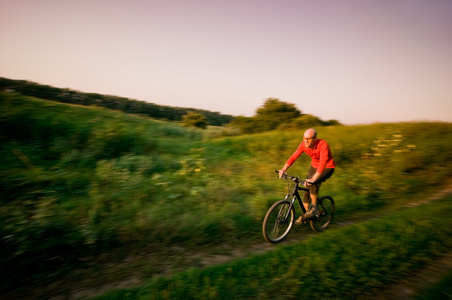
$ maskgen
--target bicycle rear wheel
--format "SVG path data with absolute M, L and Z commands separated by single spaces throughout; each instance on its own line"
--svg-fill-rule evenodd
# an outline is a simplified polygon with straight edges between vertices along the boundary
M 335 209 L 335 204 L 333 198 L 329 196 L 325 196 L 319 199 L 318 200 L 318 204 L 317 202 L 319 212 L 317 216 L 311 219 L 310 220 L 310 225 L 313 230 L 317 232 L 320 232 L 326 229 L 330 223 L 334 215 Z
M 293 226 L 295 213 L 294 207 L 290 205 L 290 201 L 286 200 L 281 200 L 272 205 L 272 206 L 268 211 L 264 219 L 262 228 L 264 239 L 271 243 L 276 243 L 282 241 L 288 234 Z

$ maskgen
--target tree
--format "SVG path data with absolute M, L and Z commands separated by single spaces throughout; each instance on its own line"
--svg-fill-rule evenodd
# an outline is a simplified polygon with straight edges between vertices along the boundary
M 189 127 L 195 127 L 203 129 L 207 129 L 207 118 L 203 115 L 199 113 L 189 112 L 187 114 L 182 117 L 182 119 L 184 126 Z
M 268 98 L 265 102 L 261 107 L 257 109 L 255 118 L 261 131 L 271 130 L 276 128 L 280 125 L 288 122 L 301 116 L 301 111 L 296 108 L 294 104 L 289 103 L 281 101 L 276 98 Z
M 228 125 L 234 127 L 238 127 L 241 133 L 243 134 L 247 134 L 259 132 L 255 118 L 251 117 L 238 116 Z
M 333 126 L 342 125 L 338 120 L 332 119 L 327 121 L 326 121 L 322 124 L 325 126 Z
M 237 126 L 242 133 L 257 133 L 275 129 L 282 124 L 289 123 L 293 120 L 301 116 L 301 111 L 296 108 L 294 104 L 281 101 L 276 98 L 268 98 L 261 107 L 256 110 L 256 115 L 252 117 L 245 117 L 241 116 L 237 117 L 232 121 L 231 126 Z
M 300 129 L 318 126 L 322 126 L 323 124 L 322 120 L 319 118 L 310 114 L 306 114 L 296 119 L 291 122 L 298 128 L 302 128 Z

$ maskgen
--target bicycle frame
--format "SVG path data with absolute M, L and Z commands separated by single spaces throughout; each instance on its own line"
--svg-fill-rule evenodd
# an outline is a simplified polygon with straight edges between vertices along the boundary
M 299 177 L 292 177 L 288 175 L 286 175 L 287 177 L 295 183 L 295 185 L 292 192 L 289 192 L 286 196 L 284 200 L 288 200 L 291 202 L 290 203 L 289 208 L 287 211 L 286 216 L 284 216 L 284 221 L 286 221 L 292 208 L 294 205 L 295 199 L 297 199 L 300 206 L 304 214 L 306 213 L 306 209 L 304 205 L 303 204 L 299 191 L 300 190 L 310 192 L 307 188 L 299 186 L 301 185 L 299 184 L 304 184 L 304 181 L 298 181 Z M 290 201 L 290 196 L 292 198 Z

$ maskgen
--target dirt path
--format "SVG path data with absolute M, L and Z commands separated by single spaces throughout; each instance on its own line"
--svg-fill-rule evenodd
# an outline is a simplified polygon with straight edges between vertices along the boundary
M 112 290 L 138 287 L 144 285 L 150 278 L 146 276 L 151 268 L 158 271 L 159 276 L 168 276 L 189 267 L 197 267 L 202 268 L 225 263 L 235 260 L 273 250 L 278 246 L 264 242 L 239 248 L 228 245 L 223 245 L 214 249 L 208 249 L 191 253 L 180 247 L 173 247 L 165 251 L 166 258 L 162 261 L 162 257 L 151 254 L 146 255 L 140 254 L 136 256 L 131 255 L 123 261 L 103 265 L 101 270 L 95 271 L 99 278 L 105 277 L 103 285 L 88 279 L 89 270 L 83 271 L 79 274 L 72 276 L 79 279 L 74 282 L 70 283 L 63 279 L 48 286 L 33 289 L 33 294 L 23 295 L 22 299 L 37 299 L 36 295 L 47 295 L 43 298 L 52 300 L 90 298 L 101 295 Z M 428 266 L 421 271 L 382 290 L 375 291 L 373 298 L 367 296 L 366 299 L 410 299 L 421 289 L 433 284 L 449 273 L 452 269 L 452 251 Z M 307 225 L 288 236 L 284 242 L 285 245 L 295 243 L 315 234 Z M 426 200 L 410 203 L 405 207 L 412 207 L 434 201 L 452 193 L 452 179 L 447 188 Z M 347 226 L 361 221 L 352 222 L 337 222 L 333 224 L 332 228 Z M 65 290 L 63 294 L 48 297 L 56 291 L 61 292 Z M 383 216 L 375 216 L 375 220 Z
M 452 271 L 452 251 L 444 255 L 440 258 L 426 266 L 422 271 L 415 273 L 408 277 L 398 282 L 388 286 L 385 289 L 375 292 L 379 295 L 372 297 L 366 297 L 366 299 L 375 300 L 385 300 L 389 299 L 406 300 L 410 300 L 422 290 L 438 282 Z
M 435 261 L 430 263 L 420 271 L 400 281 L 388 286 L 383 290 L 379 290 L 377 295 L 371 298 L 367 297 L 367 299 L 382 300 L 392 299 L 405 300 L 413 299 L 415 295 L 424 289 L 438 282 L 452 271 L 452 250 Z M 429 198 L 423 201 L 411 203 L 409 207 L 416 206 L 434 201 L 442 198 L 452 193 L 452 181 L 449 181 L 448 187 Z

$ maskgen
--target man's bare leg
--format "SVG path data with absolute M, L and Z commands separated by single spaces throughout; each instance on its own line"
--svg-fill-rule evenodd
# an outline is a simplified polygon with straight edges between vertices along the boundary
M 310 202 L 306 200 L 309 200 L 309 195 L 307 191 L 304 191 L 303 197 L 302 198 L 302 202 L 306 212 L 308 211 Z M 295 222 L 296 225 L 302 225 L 305 220 L 306 219 L 305 214 L 301 214 L 297 220 Z
M 307 210 L 307 214 L 306 212 L 305 216 L 310 218 L 317 214 L 317 201 L 318 195 L 316 195 L 310 194 L 311 198 L 312 206 L 313 206 L 311 210 Z
M 312 195 L 311 193 L 311 197 L 312 205 L 315 207 L 317 207 L 317 201 L 318 195 Z

